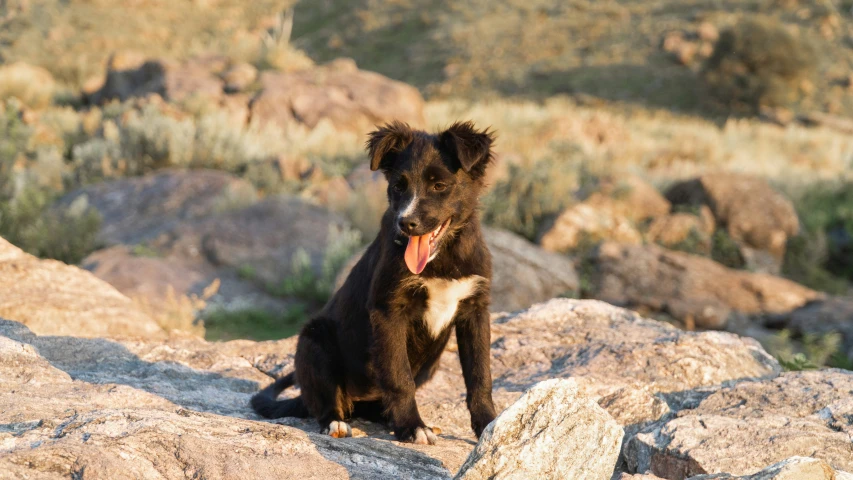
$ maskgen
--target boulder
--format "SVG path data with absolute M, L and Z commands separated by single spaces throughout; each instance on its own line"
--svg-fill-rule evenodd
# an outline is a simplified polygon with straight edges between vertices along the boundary
M 292 302 L 270 294 L 263 288 L 233 269 L 214 266 L 203 259 L 176 256 L 168 257 L 151 255 L 146 252 L 138 252 L 132 247 L 119 245 L 94 252 L 83 260 L 81 266 L 117 289 L 158 320 L 166 329 L 179 328 L 187 330 L 187 325 L 193 326 L 199 310 L 216 310 L 223 309 L 231 311 L 258 309 L 274 313 L 286 311 Z
M 703 474 L 690 477 L 688 480 L 782 480 L 845 480 L 850 475 L 845 472 L 836 471 L 824 461 L 808 457 L 793 457 L 767 467 L 754 475 L 740 476 L 734 476 L 728 473 L 716 474 Z M 665 480 L 652 474 L 622 474 L 619 480 Z
M 664 246 L 706 255 L 710 255 L 713 245 L 713 237 L 715 226 L 713 215 L 707 206 L 701 206 L 698 216 L 688 213 L 674 213 L 653 219 L 646 232 L 646 237 L 648 241 Z
M 272 196 L 246 208 L 226 212 L 176 226 L 163 241 L 155 244 L 169 257 L 192 258 L 201 256 L 212 265 L 242 270 L 262 285 L 277 285 L 300 266 L 298 256 L 304 255 L 309 267 L 318 275 L 322 274 L 323 261 L 328 252 L 341 248 L 357 248 L 360 244 L 360 239 L 343 218 L 323 208 L 294 197 L 282 196 Z
M 71 335 L 85 337 L 135 337 L 158 338 L 164 336 L 164 332 L 152 318 L 136 308 L 130 300 L 111 286 L 84 270 L 52 260 L 41 260 L 26 253 L 0 238 L 0 316 L 18 321 L 41 335 Z
M 853 389 L 853 372 L 837 370 L 791 372 L 772 379 L 743 382 L 719 389 L 703 399 L 693 408 L 687 408 L 646 428 L 629 441 L 625 449 L 628 465 L 631 471 L 650 472 L 665 478 L 678 480 L 701 474 L 727 473 L 736 476 L 753 475 L 770 465 L 795 456 L 808 456 L 822 460 L 836 469 L 850 471 L 853 467 L 853 444 L 849 441 L 853 430 L 850 420 L 853 410 L 850 394 Z M 770 476 L 756 478 L 787 478 Z
M 565 256 L 546 251 L 520 236 L 510 232 L 486 227 L 482 230 L 492 255 L 493 275 L 491 290 L 491 310 L 504 312 L 519 310 L 555 297 L 568 295 L 573 296 L 579 291 L 579 280 L 572 261 Z
M 522 479 L 526 478 L 549 479 L 575 478 L 608 480 L 612 475 L 620 450 L 623 433 L 622 429 L 605 410 L 592 400 L 582 396 L 575 381 L 554 379 L 542 382 L 532 387 L 517 401 L 506 409 L 485 429 L 478 443 L 455 477 L 460 480 L 501 479 Z
M 364 133 L 375 125 L 393 120 L 399 120 L 419 128 L 424 127 L 424 101 L 417 89 L 406 84 L 395 81 L 376 73 L 328 66 L 288 73 L 263 72 L 260 77 L 261 91 L 251 102 L 252 119 L 275 123 L 284 128 L 292 124 L 301 124 L 313 129 L 321 120 L 328 120 L 336 129 Z
M 665 313 L 687 324 L 703 328 L 724 328 L 733 313 L 751 315 L 781 313 L 801 307 L 810 301 L 822 298 L 822 294 L 785 279 L 766 274 L 729 269 L 707 258 L 680 252 L 670 251 L 654 245 L 622 245 L 614 243 L 604 243 L 591 259 L 596 267 L 592 282 L 593 297 L 618 305 Z
M 88 205 L 95 208 L 103 218 L 98 240 L 105 245 L 127 244 L 134 245 L 151 240 L 185 222 L 248 205 L 258 200 L 258 194 L 249 182 L 224 172 L 209 170 L 165 170 L 145 176 L 111 181 L 90 185 L 71 192 L 59 201 L 60 206 L 66 206 L 85 196 Z
M 99 104 L 115 99 L 122 101 L 134 97 L 145 97 L 154 93 L 169 101 L 179 102 L 195 96 L 202 97 L 211 100 L 218 100 L 223 97 L 223 81 L 217 76 L 217 72 L 225 68 L 227 62 L 219 57 L 203 57 L 191 59 L 183 63 L 167 59 L 148 59 L 138 54 L 118 54 L 111 57 L 108 63 L 104 82 L 100 89 L 87 96 L 91 103 Z
M 245 341 L 213 342 L 176 334 L 164 340 L 114 340 L 35 335 L 21 323 L 0 320 L 0 413 L 1 471 L 14 472 L 13 476 L 66 477 L 81 471 L 94 478 L 139 477 L 171 477 L 185 474 L 248 478 L 276 475 L 287 478 L 449 478 L 464 462 L 474 443 L 455 343 L 442 355 L 435 378 L 417 393 L 420 410 L 427 423 L 443 429 L 437 446 L 418 446 L 396 443 L 385 426 L 353 420 L 355 439 L 336 440 L 321 435 L 314 419 L 259 420 L 247 403 L 256 390 L 292 370 L 296 338 L 264 342 Z M 625 426 L 656 422 L 668 403 L 677 409 L 709 394 L 703 392 L 722 382 L 778 375 L 779 367 L 754 341 L 719 332 L 689 333 L 597 301 L 555 300 L 514 315 L 496 315 L 493 320 L 492 355 L 497 410 L 511 406 L 531 385 L 553 378 L 575 377 L 578 395 L 589 396 Z M 514 430 L 530 432 L 530 425 L 520 425 Z M 565 408 L 582 408 L 572 403 Z
M 223 79 L 225 83 L 224 87 L 227 92 L 238 92 L 246 90 L 251 84 L 255 82 L 258 77 L 258 71 L 253 65 L 243 62 L 231 66 L 223 75 Z
M 623 243 L 638 244 L 642 242 L 642 237 L 636 225 L 646 220 L 665 215 L 669 212 L 670 204 L 655 188 L 636 176 L 627 176 L 619 179 L 604 179 L 598 186 L 598 190 L 588 196 L 585 200 L 566 209 L 549 225 L 540 233 L 539 242 L 545 250 L 563 252 L 573 250 L 590 240 L 609 240 Z
M 0 101 L 4 101 L 10 97 L 14 97 L 30 108 L 45 108 L 52 102 L 56 83 L 49 71 L 41 67 L 18 61 L 0 65 Z
M 60 201 L 60 205 L 85 197 L 87 205 L 97 208 L 103 219 L 99 240 L 110 247 L 92 254 L 81 262 L 85 267 L 129 296 L 143 300 L 159 313 L 173 306 L 173 297 L 201 297 L 207 287 L 216 281 L 219 285 L 217 294 L 211 298 L 210 306 L 237 310 L 251 308 L 281 312 L 290 304 L 287 300 L 268 294 L 268 287 L 276 287 L 294 271 L 294 258 L 304 254 L 309 267 L 316 275 L 321 275 L 326 254 L 340 247 L 346 249 L 344 255 L 358 246 L 359 238 L 341 217 L 297 198 L 272 196 L 258 203 L 258 192 L 247 182 L 227 173 L 203 170 L 167 170 L 142 177 L 114 181 L 88 186 L 69 194 Z
M 565 256 L 545 251 L 522 237 L 510 232 L 484 226 L 483 231 L 486 242 L 492 254 L 493 275 L 491 289 L 491 302 L 490 309 L 495 312 L 517 311 L 539 302 L 563 295 L 574 296 L 579 288 L 579 281 L 572 261 Z M 364 253 L 360 251 L 340 271 L 336 280 L 336 288 L 340 288 L 351 270 Z
M 778 272 L 785 253 L 788 238 L 797 235 L 799 231 L 799 220 L 795 209 L 791 201 L 776 191 L 764 179 L 732 173 L 709 174 L 673 185 L 666 193 L 667 198 L 675 205 L 706 205 L 711 209 L 718 224 L 727 230 L 730 237 L 739 244 L 748 265 L 754 270 L 763 265 L 766 271 Z

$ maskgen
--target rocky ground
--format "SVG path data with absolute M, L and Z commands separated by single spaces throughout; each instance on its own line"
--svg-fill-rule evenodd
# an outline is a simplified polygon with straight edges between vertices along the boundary
M 653 474 L 670 480 L 722 473 L 753 478 L 836 478 L 853 469 L 851 410 L 853 374 L 840 370 L 785 373 L 755 340 L 723 332 L 688 332 L 597 301 L 556 299 L 514 314 L 494 314 L 492 325 L 492 363 L 497 407 L 504 412 L 477 445 L 469 426 L 462 379 L 453 341 L 448 347 L 434 380 L 417 393 L 423 417 L 443 429 L 438 446 L 399 445 L 382 425 L 355 421 L 355 438 L 338 440 L 320 434 L 312 420 L 261 421 L 248 407 L 248 398 L 259 388 L 292 369 L 295 338 L 263 342 L 240 340 L 215 344 L 186 333 L 163 334 L 123 296 L 85 271 L 53 262 L 36 260 L 5 243 L 0 252 L 5 270 L 22 272 L 21 289 L 40 287 L 38 301 L 21 301 L 16 309 L 4 310 L 0 330 L 0 439 L 0 469 L 7 478 L 173 478 L 177 477 L 304 478 L 451 478 L 526 478 L 525 472 L 541 472 L 542 478 L 618 478 L 623 473 Z M 62 282 L 70 273 L 89 286 L 60 310 L 45 310 L 69 296 Z M 89 305 L 109 301 L 126 301 L 122 313 L 91 312 Z M 823 472 L 824 476 L 784 476 L 773 471 Z M 124 327 L 128 315 L 136 315 L 134 330 Z M 50 314 L 57 320 L 46 325 L 40 318 Z

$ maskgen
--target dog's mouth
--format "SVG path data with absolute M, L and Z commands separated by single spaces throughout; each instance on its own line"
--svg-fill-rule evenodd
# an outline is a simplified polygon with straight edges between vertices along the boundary
M 432 260 L 437 252 L 438 245 L 440 240 L 447 231 L 451 221 L 449 217 L 448 219 L 432 232 L 421 236 L 413 236 L 409 237 L 408 245 L 404 256 L 405 262 L 410 271 L 415 274 L 420 274 L 424 269 L 428 262 Z

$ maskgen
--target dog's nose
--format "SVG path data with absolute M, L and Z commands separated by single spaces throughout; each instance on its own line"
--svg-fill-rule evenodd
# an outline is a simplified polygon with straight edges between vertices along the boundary
M 404 217 L 399 220 L 398 225 L 400 229 L 403 233 L 410 234 L 418 228 L 419 223 L 416 219 L 409 217 Z

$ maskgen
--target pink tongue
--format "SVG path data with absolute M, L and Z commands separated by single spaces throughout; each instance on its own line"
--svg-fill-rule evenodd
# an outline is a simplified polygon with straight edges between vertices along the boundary
M 410 237 L 404 258 L 407 266 L 412 273 L 419 274 L 423 271 L 428 261 L 430 252 L 428 237 L 428 235 Z

